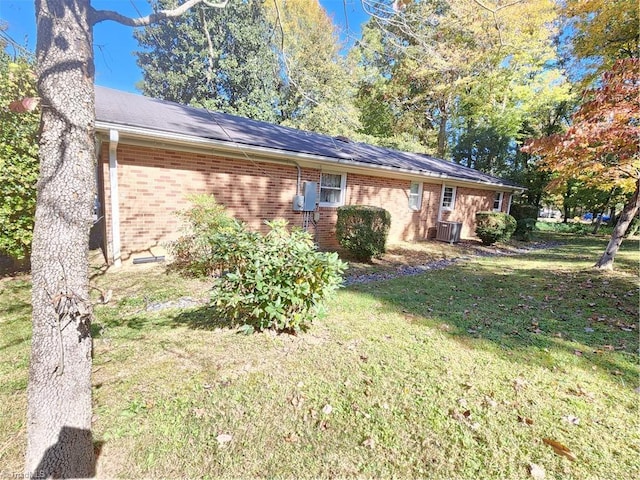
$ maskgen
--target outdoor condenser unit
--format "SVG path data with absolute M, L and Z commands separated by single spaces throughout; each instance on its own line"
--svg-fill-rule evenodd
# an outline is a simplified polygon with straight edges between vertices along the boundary
M 440 221 L 437 225 L 437 229 L 436 240 L 452 243 L 456 243 L 460 241 L 460 236 L 462 227 L 462 223 L 456 222 Z

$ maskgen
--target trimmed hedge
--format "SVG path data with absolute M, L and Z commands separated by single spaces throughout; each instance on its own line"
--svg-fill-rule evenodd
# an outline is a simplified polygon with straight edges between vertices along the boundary
M 510 238 L 516 229 L 517 225 L 515 218 L 510 215 L 500 212 L 478 212 L 476 215 L 476 233 L 484 245 L 491 245 L 499 241 L 505 241 Z
M 379 207 L 359 205 L 339 207 L 337 213 L 336 235 L 340 245 L 358 260 L 369 261 L 374 257 L 382 255 L 386 250 L 386 243 L 391 221 L 391 214 L 386 210 Z

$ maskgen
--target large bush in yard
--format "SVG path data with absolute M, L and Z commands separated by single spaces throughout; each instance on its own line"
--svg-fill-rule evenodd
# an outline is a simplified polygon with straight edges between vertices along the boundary
M 32 110 L 20 100 L 28 101 L 37 95 L 34 75 L 30 64 L 24 59 L 19 58 L 13 61 L 9 55 L 0 50 L 0 253 L 18 260 L 28 258 L 31 251 L 36 200 L 36 184 L 38 176 L 38 153 L 37 134 L 40 115 L 38 110 Z
M 185 224 L 185 235 L 169 245 L 169 250 L 174 258 L 172 267 L 183 273 L 198 277 L 208 276 L 220 271 L 222 266 L 213 255 L 214 246 L 213 244 L 215 236 L 221 232 L 232 231 L 236 221 L 228 214 L 223 206 L 217 203 L 213 195 L 197 194 L 189 197 L 193 207 L 177 213 Z
M 491 245 L 499 241 L 505 241 L 509 239 L 516 229 L 517 223 L 515 219 L 510 215 L 500 212 L 478 212 L 476 215 L 476 234 L 481 240 L 484 245 Z
M 270 231 L 265 235 L 247 230 L 243 225 L 236 223 L 233 229 L 213 235 L 213 260 L 225 268 L 225 272 L 215 279 L 212 292 L 212 302 L 219 312 L 235 322 L 260 330 L 268 329 L 296 332 L 307 329 L 312 321 L 324 313 L 323 300 L 340 285 L 346 264 L 340 261 L 336 253 L 325 253 L 317 251 L 310 234 L 299 229 L 288 230 L 284 220 L 267 222 Z
M 534 232 L 538 214 L 538 208 L 534 205 L 522 204 L 511 204 L 510 215 L 516 220 L 517 224 L 514 234 L 514 237 L 520 240 L 526 241 L 530 241 L 533 230 Z
M 391 222 L 390 212 L 382 208 L 370 206 L 355 205 L 339 207 L 336 228 L 336 233 L 339 244 L 358 260 L 370 261 L 373 257 L 381 255 L 386 251 L 386 241 Z

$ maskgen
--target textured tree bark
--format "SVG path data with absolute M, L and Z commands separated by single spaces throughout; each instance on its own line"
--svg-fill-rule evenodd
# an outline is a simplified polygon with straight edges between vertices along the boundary
M 617 222 L 609 242 L 602 256 L 594 266 L 596 268 L 608 270 L 612 270 L 615 256 L 623 240 L 624 235 L 637 212 L 640 207 L 640 199 L 639 195 L 640 187 L 640 179 L 636 181 L 636 188 L 634 194 L 629 202 L 625 206 Z
M 95 186 L 94 105 L 94 73 L 92 27 L 89 20 L 90 0 L 36 0 L 37 40 L 36 46 L 38 87 L 42 109 L 40 140 L 40 170 L 32 254 L 32 324 L 33 332 L 28 391 L 26 474 L 39 478 L 80 478 L 94 476 L 94 457 L 91 433 L 91 388 L 92 350 L 90 330 L 91 307 L 88 301 L 88 243 Z
M 437 141 L 438 139 L 437 155 L 441 158 L 445 158 L 446 152 L 446 148 L 447 132 L 446 128 L 448 119 L 447 108 L 447 104 L 443 101 L 439 103 L 440 113 L 440 117 L 438 129 L 438 134 Z

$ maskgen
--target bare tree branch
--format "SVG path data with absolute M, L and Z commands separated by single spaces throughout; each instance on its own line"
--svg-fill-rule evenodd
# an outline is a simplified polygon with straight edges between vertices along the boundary
M 134 18 L 126 16 L 114 11 L 108 10 L 93 10 L 91 14 L 91 20 L 92 26 L 103 21 L 110 20 L 127 26 L 138 27 L 153 24 L 165 19 L 178 17 L 194 6 L 202 4 L 211 8 L 223 8 L 227 5 L 229 0 L 222 0 L 214 2 L 209 0 L 187 0 L 175 9 L 167 10 L 162 10 L 143 17 Z
M 473 0 L 475 3 L 484 9 L 494 14 L 500 11 L 501 10 L 517 4 L 522 2 L 524 0 L 516 0 L 507 4 L 496 7 L 498 8 L 492 9 L 481 2 L 481 1 L 477 0 Z
M 524 0 L 517 0 L 498 7 L 494 9 L 492 9 L 484 4 L 479 0 L 472 0 L 482 8 L 488 11 L 492 14 L 497 32 L 498 32 L 499 42 L 500 46 L 505 46 L 503 40 L 499 22 L 497 17 L 497 13 L 501 10 L 517 4 L 522 2 Z

